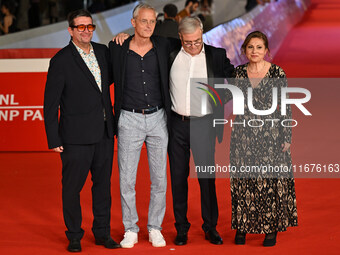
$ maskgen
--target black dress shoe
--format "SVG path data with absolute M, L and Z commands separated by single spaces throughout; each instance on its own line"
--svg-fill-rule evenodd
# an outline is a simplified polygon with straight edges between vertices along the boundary
M 71 239 L 73 240 L 70 240 L 67 250 L 70 252 L 79 252 L 81 251 L 81 247 L 80 240 L 76 239 Z
M 120 244 L 116 243 L 111 237 L 111 236 L 106 237 L 108 238 L 96 238 L 95 240 L 95 244 L 98 245 L 104 245 L 105 248 L 112 249 L 119 248 L 121 247 Z
M 223 241 L 218 232 L 214 229 L 212 230 L 210 230 L 205 233 L 205 238 L 210 241 L 210 243 L 214 244 L 219 245 L 223 244 Z
M 275 233 L 270 233 L 265 235 L 265 238 L 263 244 L 264 247 L 270 247 L 275 246 L 276 242 L 277 232 L 273 232 Z
M 187 238 L 187 233 L 177 233 L 177 235 L 175 239 L 175 244 L 178 245 L 185 245 L 187 244 L 188 236 Z
M 237 230 L 235 237 L 235 244 L 240 245 L 244 245 L 246 240 L 246 233 L 243 233 Z

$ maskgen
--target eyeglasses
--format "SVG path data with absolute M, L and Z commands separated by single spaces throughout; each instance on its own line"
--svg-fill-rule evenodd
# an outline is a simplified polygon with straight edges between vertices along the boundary
M 201 46 L 203 42 L 201 40 L 199 41 L 193 41 L 195 42 L 189 41 L 181 41 L 183 42 L 183 46 L 188 47 L 193 46 L 197 46 L 195 47 Z
M 79 24 L 81 25 L 71 26 L 69 27 L 73 28 L 77 28 L 77 31 L 80 32 L 84 32 L 87 27 L 87 29 L 90 33 L 91 32 L 95 31 L 96 25 L 92 24 L 85 25 L 83 24 Z
M 138 20 L 141 24 L 145 26 L 145 25 L 149 24 L 150 25 L 155 25 L 156 21 L 157 20 L 149 20 L 149 21 L 145 19 L 138 19 Z

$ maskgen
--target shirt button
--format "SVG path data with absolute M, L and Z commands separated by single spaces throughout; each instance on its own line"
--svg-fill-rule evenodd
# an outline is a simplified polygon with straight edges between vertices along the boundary
M 140 59 L 143 60 L 143 58 Z
M 143 84 L 146 84 L 146 82 L 143 82 Z
M 144 95 L 147 96 L 147 94 Z
M 144 70 L 141 71 L 144 72 Z

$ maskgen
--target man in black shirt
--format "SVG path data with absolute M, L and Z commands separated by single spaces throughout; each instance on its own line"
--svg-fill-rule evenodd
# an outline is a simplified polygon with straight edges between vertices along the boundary
M 120 176 L 120 185 L 123 220 L 125 231 L 124 239 L 120 242 L 123 248 L 132 248 L 138 241 L 138 216 L 136 208 L 135 189 L 136 177 L 141 148 L 144 142 L 146 143 L 150 171 L 151 187 L 148 221 L 149 240 L 155 248 L 167 245 L 160 231 L 165 212 L 167 181 L 166 169 L 168 140 L 167 117 L 170 113 L 170 98 L 168 86 L 168 49 L 165 38 L 157 38 L 151 37 L 156 23 L 156 14 L 154 8 L 146 4 L 139 4 L 133 11 L 132 25 L 135 29 L 135 35 L 127 39 L 121 47 L 113 41 L 109 43 L 115 87 L 115 102 L 114 106 L 118 136 L 118 161 Z

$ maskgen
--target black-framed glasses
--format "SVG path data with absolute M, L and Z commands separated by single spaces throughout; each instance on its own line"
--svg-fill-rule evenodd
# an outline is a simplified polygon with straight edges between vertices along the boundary
M 84 32 L 87 27 L 87 29 L 90 33 L 91 32 L 95 31 L 96 25 L 92 24 L 84 25 L 85 24 L 81 24 L 79 25 L 69 26 L 72 28 L 77 28 L 77 31 L 80 32 Z

